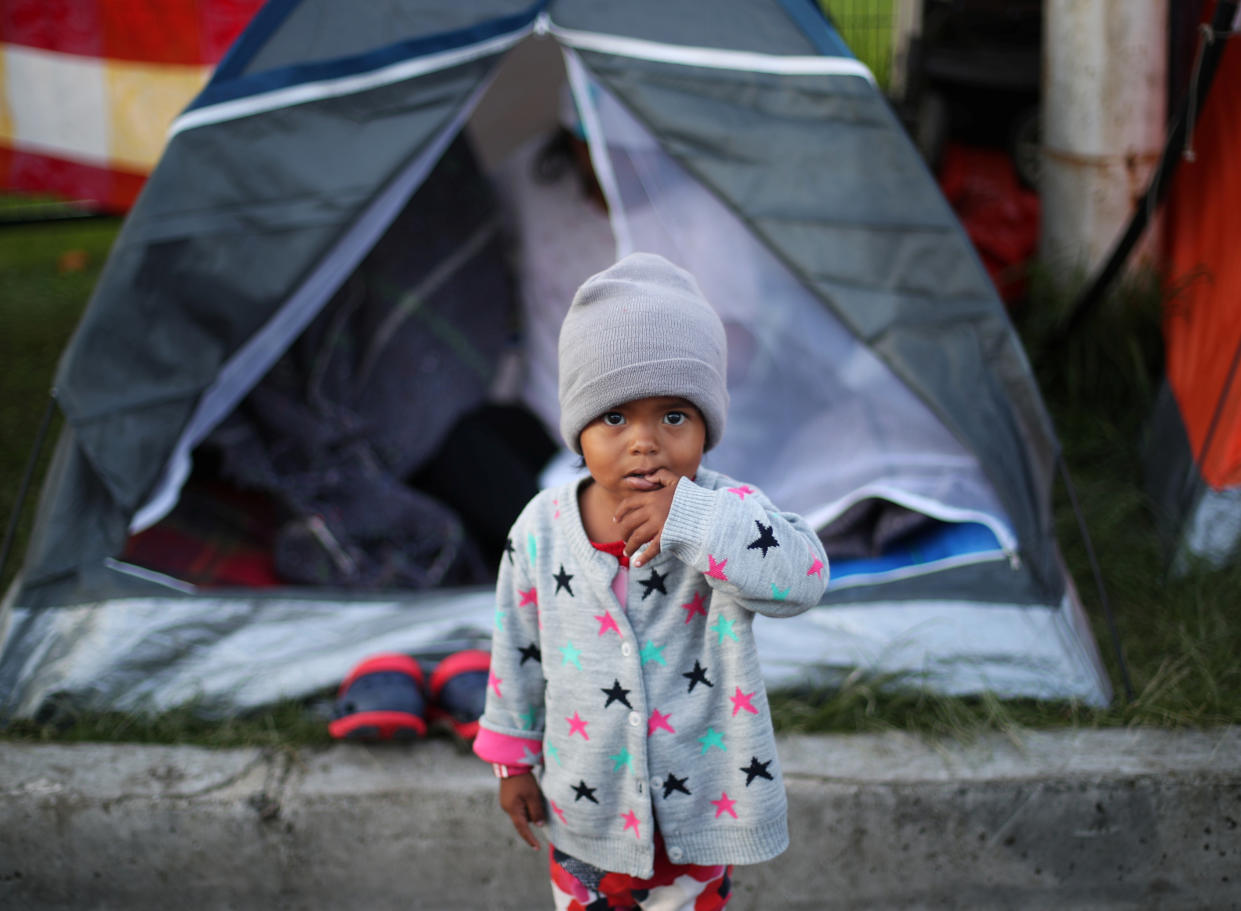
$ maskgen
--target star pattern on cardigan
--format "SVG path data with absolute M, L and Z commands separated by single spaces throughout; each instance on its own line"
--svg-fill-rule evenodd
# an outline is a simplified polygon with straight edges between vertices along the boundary
M 516 564 L 516 542 L 525 539 L 531 563 L 514 572 L 503 621 L 523 665 L 531 658 L 543 665 L 542 686 L 555 682 L 576 691 L 564 707 L 574 713 L 529 711 L 529 744 L 536 745 L 535 724 L 545 730 L 542 759 L 530 745 L 523 765 L 551 764 L 547 787 L 553 786 L 561 800 L 578 805 L 572 824 L 607 830 L 617 839 L 613 813 L 619 814 L 626 843 L 630 829 L 641 843 L 646 803 L 618 797 L 645 781 L 655 799 L 672 802 L 660 812 L 691 813 L 709 831 L 711 817 L 701 812 L 700 802 L 711 804 L 716 824 L 734 832 L 763 816 L 764 787 L 748 792 L 754 781 L 779 779 L 768 727 L 738 717 L 743 714 L 760 717 L 767 711 L 760 680 L 736 663 L 744 657 L 737 644 L 750 642 L 749 615 L 733 606 L 737 600 L 760 613 L 784 614 L 766 599 L 769 585 L 773 602 L 796 597 L 803 610 L 804 591 L 813 585 L 796 575 L 827 577 L 827 562 L 813 536 L 795 524 L 792 530 L 754 488 L 744 485 L 722 489 L 716 501 L 729 517 L 719 535 L 701 537 L 692 564 L 683 553 L 632 574 L 627 605 L 623 591 L 617 606 L 592 576 L 568 572 L 567 563 L 582 566 L 555 530 L 537 539 L 519 527 L 504 544 L 510 567 Z M 514 688 L 516 653 L 503 651 L 508 683 L 491 673 L 488 687 L 495 697 Z M 512 609 L 532 605 L 539 611 L 539 629 L 555 609 L 554 620 L 526 646 L 518 645 L 534 619 Z M 606 698 L 601 713 L 584 668 L 597 678 L 616 667 L 612 685 L 592 687 Z M 559 649 L 564 659 L 551 667 L 542 662 L 542 646 Z M 560 823 L 568 824 L 565 813 L 549 796 L 547 805 Z M 564 618 L 572 608 L 558 596 L 563 592 L 580 606 L 572 621 Z M 768 759 L 752 755 L 745 767 L 727 763 L 761 751 Z M 647 714 L 647 741 L 640 740 L 640 714 Z M 516 702 L 508 716 L 510 731 L 522 704 Z M 683 751 L 696 741 L 701 750 L 691 759 Z M 705 627 L 685 630 L 701 615 Z M 672 678 L 678 675 L 688 682 L 683 692 Z M 597 621 L 597 637 L 589 635 L 591 617 Z M 621 686 L 621 672 L 626 673 L 634 687 Z M 674 606 L 682 607 L 684 620 L 677 621 Z M 723 754 L 721 763 L 709 755 L 716 749 Z M 725 789 L 730 786 L 742 796 L 734 799 Z M 611 631 L 620 641 L 601 641 Z M 651 778 L 658 764 L 666 774 Z M 563 716 L 567 729 L 551 722 Z M 574 747 L 573 735 L 580 735 L 584 743 Z M 603 785 L 590 786 L 586 773 Z M 720 682 L 721 694 L 707 693 Z M 722 700 L 730 683 L 735 693 Z M 622 743 L 639 743 L 632 752 Z M 559 741 L 562 762 L 552 741 Z M 547 586 L 555 583 L 550 602 Z M 719 789 L 717 800 L 706 797 Z
M 704 597 L 702 592 L 696 591 L 691 598 L 691 600 L 681 605 L 688 612 L 685 621 L 686 624 L 690 623 L 695 616 L 700 614 L 704 617 L 708 617 L 708 613 Z
M 708 727 L 707 733 L 697 740 L 704 745 L 700 753 L 705 754 L 713 747 L 720 749 L 722 751 L 727 751 L 722 734 L 716 731 L 712 727 Z
M 770 781 L 775 780 L 767 768 L 771 765 L 772 760 L 760 762 L 757 756 L 752 756 L 749 766 L 740 768 L 740 771 L 746 774 L 746 787 L 748 787 L 756 777 L 760 777 Z
M 552 576 L 556 583 L 555 593 L 559 593 L 562 590 L 566 591 L 570 597 L 574 597 L 570 582 L 574 576 L 567 573 L 563 564 L 561 563 L 559 573 Z
M 735 809 L 735 799 L 730 799 L 726 792 L 722 792 L 721 798 L 709 802 L 716 807 L 716 811 L 715 818 L 719 818 L 722 814 L 727 813 L 734 819 L 738 818 Z
M 538 719 L 537 709 L 534 705 L 530 705 L 525 713 L 518 717 L 521 720 L 523 729 L 528 730 L 533 730 Z
M 736 717 L 739 712 L 743 710 L 755 715 L 759 714 L 757 709 L 753 705 L 751 700 L 755 694 L 754 692 L 744 693 L 738 685 L 734 695 L 729 698 L 733 704 L 732 717 Z
M 575 712 L 573 716 L 564 718 L 570 727 L 569 735 L 570 737 L 574 734 L 580 734 L 584 740 L 589 741 L 589 736 L 586 730 L 589 722 L 581 719 L 579 713 Z
M 714 684 L 707 678 L 706 674 L 707 668 L 702 667 L 699 661 L 695 660 L 693 670 L 681 674 L 689 680 L 687 692 L 692 693 L 695 687 L 698 683 L 702 683 L 709 687 L 713 687 Z
M 638 580 L 644 589 L 642 599 L 645 600 L 652 592 L 657 591 L 662 594 L 667 594 L 665 586 L 666 573 L 662 574 L 653 568 L 651 568 L 651 574 L 647 578 Z
M 583 779 L 581 779 L 578 785 L 572 787 L 576 795 L 574 799 L 575 803 L 584 798 L 597 805 L 600 802 L 595 798 L 594 794 L 597 788 L 589 787 Z
M 627 698 L 631 690 L 622 688 L 618 679 L 615 679 L 611 688 L 601 688 L 601 690 L 607 697 L 605 704 L 605 709 L 615 702 L 619 702 L 632 711 L 632 706 Z
M 621 818 L 626 820 L 622 831 L 632 828 L 637 839 L 640 840 L 639 828 L 640 823 L 634 811 L 630 810 L 623 814 L 621 814 Z
M 614 631 L 621 636 L 620 630 L 610 612 L 605 611 L 602 615 L 593 615 L 600 625 L 598 635 L 601 636 L 610 631 Z
M 653 709 L 648 724 L 648 736 L 653 735 L 658 730 L 664 730 L 675 735 L 676 731 L 672 726 L 670 722 L 671 714 L 666 715 L 662 713 L 657 709 Z
M 663 797 L 666 799 L 670 797 L 672 793 L 677 792 L 692 796 L 691 792 L 686 785 L 687 785 L 688 776 L 681 778 L 671 773 L 664 778 L 663 789 Z
M 755 519 L 755 523 L 759 531 L 759 537 L 754 541 L 747 545 L 747 549 L 761 549 L 763 558 L 767 557 L 767 550 L 780 547 L 778 542 L 773 533 L 773 526 L 769 525 L 764 525 Z
M 582 670 L 580 658 L 581 650 L 575 647 L 572 642 L 565 642 L 567 643 L 559 648 L 563 656 L 563 667 L 572 664 L 578 671 Z
M 733 629 L 735 622 L 736 621 L 724 618 L 722 615 L 717 618 L 717 623 L 708 628 L 710 631 L 717 632 L 719 636 L 719 644 L 722 644 L 726 636 L 734 641 L 739 641 L 737 635 Z

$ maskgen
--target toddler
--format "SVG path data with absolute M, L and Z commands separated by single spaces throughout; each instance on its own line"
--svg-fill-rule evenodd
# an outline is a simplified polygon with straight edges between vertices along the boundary
M 587 280 L 576 293 L 559 336 L 560 429 L 566 444 L 582 456 L 590 477 L 539 493 L 517 518 L 501 560 L 487 702 L 474 749 L 500 776 L 500 804 L 525 842 L 538 848 L 530 825 L 546 827 L 556 908 L 719 908 L 728 902 L 733 864 L 758 863 L 780 854 L 788 845 L 785 794 L 751 625 L 755 614 L 792 617 L 818 603 L 828 579 L 827 559 L 817 536 L 800 516 L 778 511 L 757 488 L 700 466 L 703 454 L 722 438 L 727 407 L 725 329 L 690 275 L 659 256 L 637 252 Z

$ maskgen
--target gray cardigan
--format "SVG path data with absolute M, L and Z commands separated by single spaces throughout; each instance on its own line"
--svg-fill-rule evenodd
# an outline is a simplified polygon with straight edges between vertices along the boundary
M 680 481 L 662 536 L 661 554 L 630 573 L 624 610 L 610 588 L 618 560 L 594 548 L 585 534 L 577 503 L 578 482 L 541 492 L 515 522 L 500 570 L 489 689 L 480 741 L 542 742 L 541 780 L 551 840 L 559 849 L 605 870 L 645 877 L 652 875 L 656 827 L 673 862 L 702 864 L 757 863 L 776 856 L 787 847 L 786 799 L 751 624 L 756 613 L 782 618 L 800 613 L 819 602 L 827 582 L 827 559 L 817 536 L 799 516 L 778 512 L 760 491 L 704 468 L 694 481 Z

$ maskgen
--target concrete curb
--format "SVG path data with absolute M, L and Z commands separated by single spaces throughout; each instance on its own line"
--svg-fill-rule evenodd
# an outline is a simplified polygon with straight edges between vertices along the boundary
M 500 911 L 549 907 L 543 856 L 520 844 L 496 805 L 496 784 L 488 768 L 446 740 L 433 739 L 411 746 L 341 746 L 315 751 L 206 750 L 194 747 L 0 744 L 0 908 L 46 909 L 351 908 L 480 909 Z M 1162 909 L 1241 909 L 1241 727 L 1198 732 L 1126 731 L 1024 732 L 1011 738 L 988 736 L 971 743 L 930 743 L 906 734 L 786 737 L 780 746 L 790 800 L 792 848 L 772 863 L 738 869 L 732 910 L 845 908 Z

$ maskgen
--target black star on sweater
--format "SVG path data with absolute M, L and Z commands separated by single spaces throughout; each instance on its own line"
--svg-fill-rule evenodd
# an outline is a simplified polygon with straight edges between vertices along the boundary
M 506 537 L 505 552 L 508 556 L 511 565 L 513 564 L 514 558 L 515 548 L 510 537 Z
M 537 644 L 533 642 L 527 646 L 518 648 L 522 656 L 519 666 L 524 665 L 528 659 L 541 663 L 541 651 Z
M 759 538 L 749 544 L 747 549 L 762 549 L 762 557 L 766 557 L 768 549 L 775 548 L 780 546 L 773 534 L 773 526 L 768 525 L 766 526 L 756 520 L 755 524 L 757 525 L 760 534 Z
M 556 582 L 556 588 L 555 593 L 559 593 L 563 589 L 567 591 L 570 597 L 573 597 L 573 593 L 569 583 L 573 576 L 572 574 L 567 574 L 563 565 L 561 564 L 559 573 L 553 576 Z
M 767 767 L 771 764 L 771 760 L 760 763 L 756 756 L 752 756 L 750 766 L 739 769 L 747 775 L 746 788 L 751 784 L 755 777 L 761 777 L 767 780 L 774 780 L 772 775 L 767 771 Z
M 694 668 L 689 672 L 682 673 L 682 676 L 690 680 L 687 692 L 692 692 L 695 686 L 700 682 L 709 687 L 713 687 L 713 683 L 707 679 L 706 674 L 707 669 L 702 667 L 699 661 L 695 660 Z
M 657 591 L 662 594 L 667 594 L 664 584 L 667 574 L 661 574 L 652 567 L 650 577 L 638 580 L 644 588 L 642 600 L 645 600 L 653 591 Z
M 572 787 L 576 794 L 575 801 L 576 802 L 584 798 L 587 799 L 593 803 L 598 804 L 599 802 L 594 796 L 595 788 L 588 787 L 583 779 L 579 781 L 579 785 Z
M 663 796 L 666 800 L 674 791 L 678 791 L 687 795 L 691 795 L 691 791 L 685 786 L 689 776 L 681 779 L 670 773 L 665 778 L 663 788 Z
M 630 691 L 621 687 L 617 678 L 611 688 L 601 688 L 601 691 L 605 693 L 608 697 L 605 703 L 605 709 L 615 701 L 619 701 L 632 711 L 632 706 L 626 697 Z

